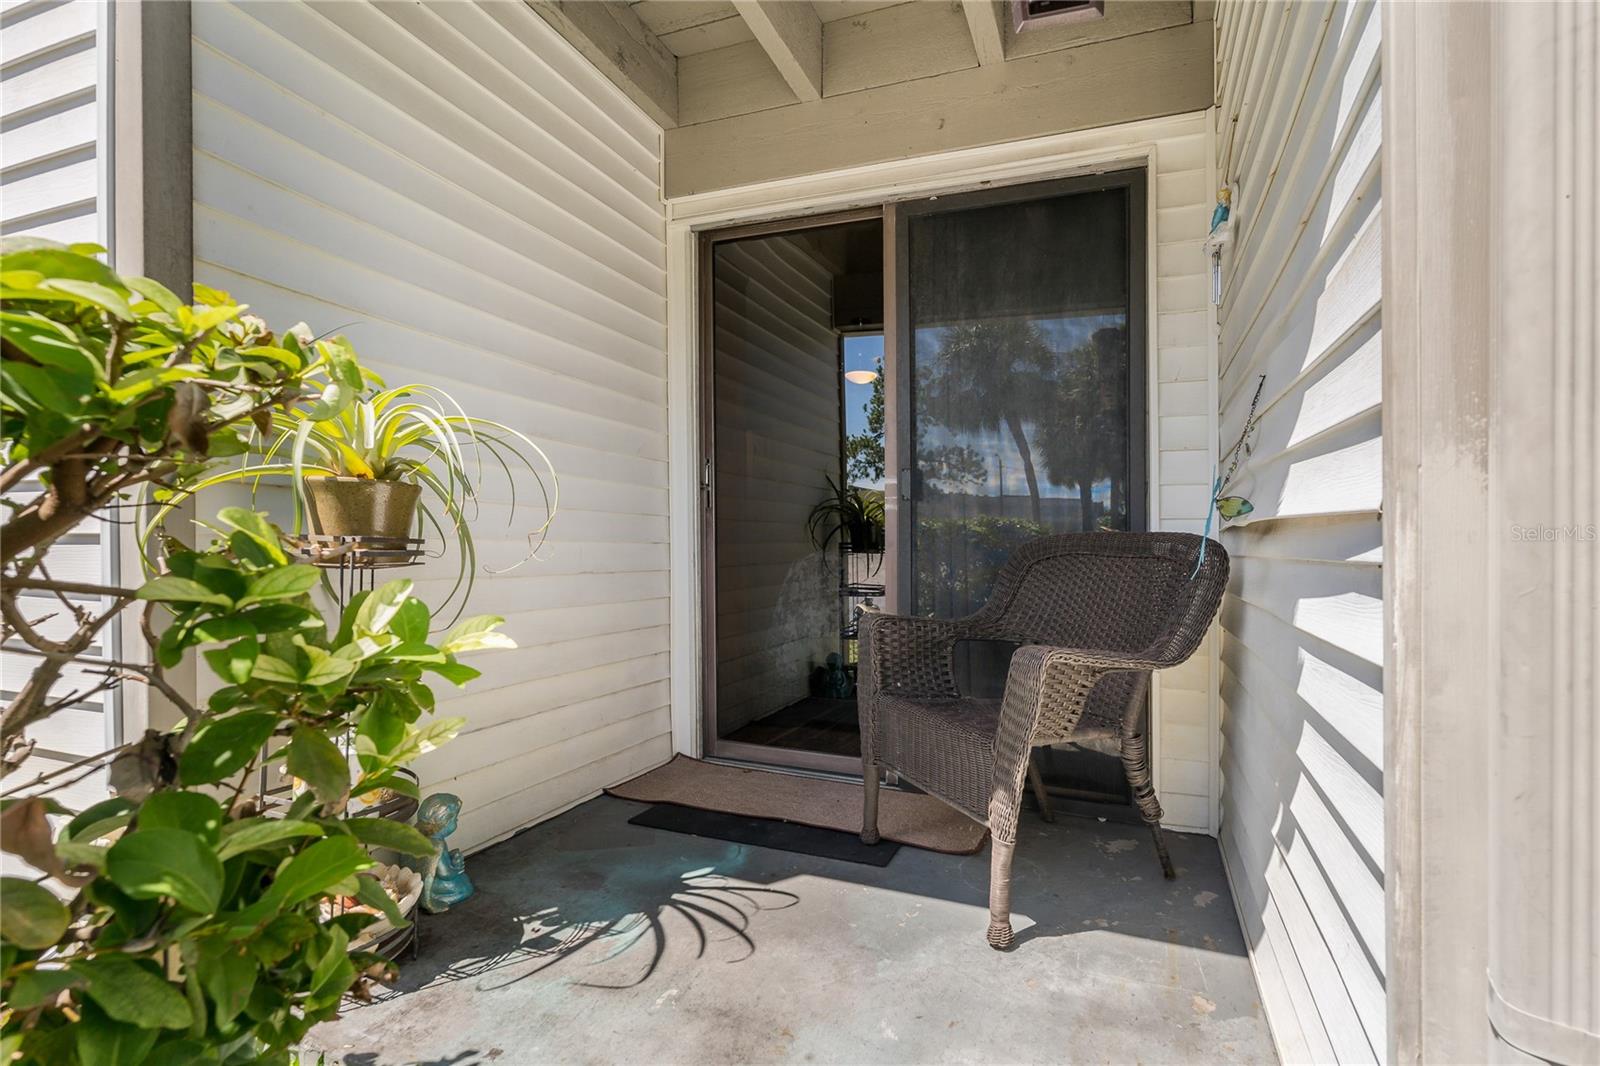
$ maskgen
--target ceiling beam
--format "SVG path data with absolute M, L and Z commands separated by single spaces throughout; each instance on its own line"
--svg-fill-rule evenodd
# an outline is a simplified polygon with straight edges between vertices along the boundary
M 817 101 L 822 97 L 822 24 L 812 4 L 772 0 L 733 0 L 735 6 L 786 82 L 801 101 Z
M 962 0 L 962 6 L 980 65 L 987 66 L 1002 64 L 1005 60 L 1005 36 L 1003 22 L 1006 5 L 1000 0 Z
M 665 128 L 676 127 L 678 120 L 677 58 L 643 23 L 624 0 L 526 0 L 535 11 L 655 121 Z

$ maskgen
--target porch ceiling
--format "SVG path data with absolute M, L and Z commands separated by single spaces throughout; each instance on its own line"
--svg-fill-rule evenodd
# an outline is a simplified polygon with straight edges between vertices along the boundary
M 588 0 L 580 3 L 528 0 L 532 7 L 665 128 L 692 125 L 980 67 L 1002 68 L 1010 61 L 1059 53 L 1060 64 L 1070 64 L 1069 50 L 1211 19 L 1210 0 L 1108 0 L 1100 17 L 1014 31 L 1005 0 L 814 0 Z
M 1070 817 L 1051 825 L 1024 818 L 1014 892 L 1018 946 L 1002 955 L 986 945 L 988 854 L 957 857 L 903 848 L 884 869 L 642 828 L 627 821 L 645 806 L 602 796 L 468 859 L 478 895 L 448 914 L 423 918 L 421 957 L 403 965 L 401 985 L 386 998 L 314 1030 L 307 1045 L 344 1064 L 529 1062 L 1273 1062 L 1275 1057 L 1214 839 L 1172 834 L 1178 881 L 1163 881 L 1143 829 Z

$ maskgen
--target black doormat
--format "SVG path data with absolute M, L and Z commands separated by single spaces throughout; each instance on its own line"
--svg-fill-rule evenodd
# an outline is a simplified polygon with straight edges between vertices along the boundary
M 856 835 L 833 830 L 668 804 L 656 804 L 629 820 L 630 824 L 726 841 L 879 867 L 887 866 L 899 849 L 900 844 L 886 840 L 871 846 L 862 843 Z

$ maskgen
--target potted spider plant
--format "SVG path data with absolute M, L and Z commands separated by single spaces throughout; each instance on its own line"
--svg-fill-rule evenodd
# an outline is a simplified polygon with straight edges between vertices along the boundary
M 833 477 L 825 475 L 830 491 L 829 495 L 815 505 L 808 518 L 808 532 L 813 545 L 822 552 L 836 536 L 852 553 L 883 552 L 885 540 L 885 512 L 881 493 L 834 481 Z
M 446 604 L 459 592 L 470 592 L 477 564 L 472 530 L 486 458 L 505 473 L 511 492 L 511 521 L 517 509 L 515 470 L 529 472 L 542 498 L 543 519 L 528 536 L 530 559 L 544 538 L 558 503 L 558 482 L 548 457 L 529 437 L 505 424 L 467 414 L 446 391 L 430 385 L 386 386 L 382 379 L 359 366 L 347 341 L 339 338 L 300 341 L 320 356 L 315 375 L 327 381 L 320 397 L 271 411 L 270 417 L 258 421 L 243 464 L 197 479 L 185 493 L 168 495 L 145 528 L 146 539 L 184 498 L 202 489 L 229 482 L 249 482 L 254 490 L 263 478 L 290 477 L 294 488 L 294 533 L 311 532 L 329 537 L 406 538 L 414 529 L 421 538 L 431 531 L 459 546 L 459 572 Z M 296 337 L 285 335 L 284 344 L 296 344 Z

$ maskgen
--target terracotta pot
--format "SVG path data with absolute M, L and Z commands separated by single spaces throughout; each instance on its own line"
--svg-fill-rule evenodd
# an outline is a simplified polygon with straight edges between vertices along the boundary
M 316 477 L 306 479 L 305 484 L 311 528 L 315 533 L 331 536 L 365 536 L 403 538 L 409 535 L 421 489 L 421 485 L 414 482 L 374 480 L 348 477 Z

